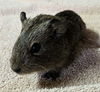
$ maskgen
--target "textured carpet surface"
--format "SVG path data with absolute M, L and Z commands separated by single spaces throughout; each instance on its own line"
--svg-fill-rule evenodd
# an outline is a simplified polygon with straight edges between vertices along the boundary
M 21 11 L 26 11 L 28 17 L 33 17 L 41 13 L 54 14 L 62 10 L 71 9 L 75 10 L 82 17 L 86 24 L 89 29 L 93 30 L 99 34 L 100 34 L 100 1 L 98 0 L 77 0 L 77 2 L 74 0 L 33 0 L 35 1 L 29 0 L 8 0 L 10 1 L 4 0 L 0 0 L 0 92 L 100 92 L 100 58 L 99 54 L 97 56 L 95 53 L 99 52 L 99 49 L 98 49 L 94 52 L 94 50 L 88 49 L 81 49 L 84 50 L 81 54 L 79 59 L 78 60 L 76 59 L 77 62 L 71 65 L 68 69 L 64 69 L 62 72 L 61 80 L 59 80 L 56 82 L 51 82 L 45 81 L 41 79 L 38 79 L 38 77 L 37 73 L 30 74 L 28 75 L 23 75 L 25 76 L 15 74 L 10 68 L 10 64 L 9 60 L 11 56 L 11 51 L 14 44 L 17 38 L 20 33 L 21 28 L 21 24 L 19 19 L 19 15 Z M 89 53 L 86 52 L 88 51 Z M 62 77 L 65 76 L 67 77 Z

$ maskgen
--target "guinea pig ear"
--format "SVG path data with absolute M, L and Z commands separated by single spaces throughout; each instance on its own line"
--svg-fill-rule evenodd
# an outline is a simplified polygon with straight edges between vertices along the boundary
M 63 37 L 64 39 L 67 39 L 70 45 L 74 45 L 75 43 L 79 41 L 80 38 L 81 38 L 81 35 L 82 35 L 82 30 L 80 29 L 80 26 L 77 23 L 75 23 L 69 20 L 68 21 L 63 21 L 61 20 L 61 21 L 56 21 L 56 20 L 54 20 L 52 21 L 53 23 L 52 23 L 52 27 L 53 27 L 54 35 L 53 36 L 55 36 L 56 38 L 60 38 L 61 37 L 61 38 Z M 54 21 L 54 22 L 53 21 Z
M 23 22 L 27 19 L 26 14 L 25 12 L 21 12 L 20 15 L 20 19 L 23 25 Z
M 82 35 L 84 30 L 86 30 L 86 27 L 84 22 L 79 15 L 74 12 L 70 10 L 66 10 L 68 11 L 63 11 L 56 14 L 55 16 L 56 16 L 62 19 L 64 27 L 62 27 L 64 29 L 59 31 L 62 31 L 65 36 L 68 40 L 69 44 L 72 44 L 73 45 L 78 42 L 81 37 L 81 35 Z M 61 27 L 59 28 L 61 29 Z

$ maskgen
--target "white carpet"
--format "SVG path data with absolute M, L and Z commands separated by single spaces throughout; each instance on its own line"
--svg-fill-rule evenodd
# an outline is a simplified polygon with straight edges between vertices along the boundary
M 76 0 L 33 0 L 0 0 L 0 92 L 100 92 L 100 63 L 99 61 L 100 59 L 97 59 L 97 57 L 92 57 L 91 58 L 91 61 L 84 61 L 84 57 L 83 60 L 83 62 L 78 61 L 80 66 L 81 67 L 79 68 L 75 65 L 70 66 L 68 70 L 65 70 L 63 71 L 62 75 L 64 75 L 64 71 L 66 72 L 66 75 L 68 75 L 67 79 L 64 81 L 58 81 L 58 83 L 43 83 L 43 81 L 37 82 L 39 81 L 37 73 L 34 73 L 29 75 L 25 75 L 23 76 L 15 74 L 10 68 L 10 64 L 9 60 L 11 55 L 11 51 L 14 44 L 20 32 L 21 28 L 21 24 L 19 18 L 19 13 L 22 11 L 26 11 L 28 17 L 33 17 L 41 13 L 54 14 L 62 10 L 71 9 L 72 9 L 79 13 L 87 25 L 88 28 L 93 30 L 97 32 L 98 33 L 100 33 L 100 1 L 98 0 L 77 0 L 77 3 Z M 39 83 L 43 86 L 41 87 L 46 87 L 44 88 L 40 88 Z M 49 84 L 53 88 L 47 88 Z M 91 53 L 91 56 L 94 54 L 92 53 Z M 59 84 L 60 85 L 55 85 L 55 84 Z

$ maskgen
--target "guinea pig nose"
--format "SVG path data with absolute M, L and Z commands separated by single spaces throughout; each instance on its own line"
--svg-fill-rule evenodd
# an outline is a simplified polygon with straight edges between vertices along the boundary
M 13 69 L 14 72 L 19 73 L 21 72 L 21 69 L 19 68 L 15 69 Z

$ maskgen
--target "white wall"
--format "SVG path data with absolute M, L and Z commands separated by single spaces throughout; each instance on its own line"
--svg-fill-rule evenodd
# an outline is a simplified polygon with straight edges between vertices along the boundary
M 100 13 L 100 0 L 0 0 L 0 15 L 15 14 L 20 12 L 21 11 L 25 11 L 30 13 L 34 13 L 34 11 L 38 13 L 56 13 L 58 11 L 69 9 L 75 10 L 76 12 L 81 13 L 85 13 L 85 15 L 87 11 L 88 14 L 96 13 Z

